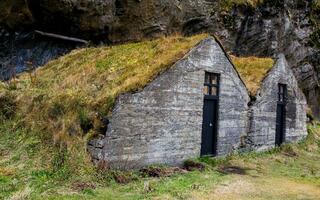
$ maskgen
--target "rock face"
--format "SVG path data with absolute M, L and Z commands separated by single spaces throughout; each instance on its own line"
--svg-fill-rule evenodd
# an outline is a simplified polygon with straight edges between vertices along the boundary
M 229 1 L 195 0 L 150 0 L 146 1 L 138 0 L 60 0 L 52 1 L 30 0 L 5 0 L 0 3 L 0 9 L 4 10 L 0 16 L 0 24 L 14 30 L 23 28 L 30 29 L 40 29 L 46 31 L 95 40 L 101 40 L 113 43 L 137 40 L 144 38 L 151 38 L 174 33 L 191 34 L 202 32 L 207 32 L 215 34 L 221 39 L 228 50 L 238 55 L 275 56 L 279 53 L 284 53 L 297 78 L 300 85 L 307 98 L 309 104 L 316 115 L 320 117 L 320 91 L 319 87 L 320 71 L 320 50 L 313 44 L 320 44 L 319 37 L 312 37 L 319 25 L 320 19 L 319 8 L 314 10 L 315 0 L 265 0 L 257 7 L 242 5 L 235 6 L 231 9 L 226 9 L 224 4 Z
M 224 52 L 216 41 L 212 38 L 208 38 L 195 47 L 187 56 L 170 69 L 159 76 L 142 91 L 134 94 L 128 94 L 120 96 L 114 109 L 108 130 L 105 137 L 91 141 L 89 147 L 91 154 L 96 161 L 102 160 L 106 161 L 113 167 L 122 167 L 133 168 L 158 163 L 174 165 L 179 164 L 186 159 L 200 156 L 204 96 L 203 92 L 205 72 L 219 73 L 221 78 L 219 100 L 219 117 L 217 155 L 226 155 L 239 147 L 242 134 L 247 132 L 248 108 L 249 97 L 245 86 Z
M 45 30 L 54 32 L 61 33 L 68 35 L 75 35 L 83 37 L 87 37 L 93 38 L 99 36 L 106 36 L 109 34 L 111 25 L 115 23 L 115 0 L 60 0 L 50 1 L 34 0 L 30 0 L 28 5 L 35 19 L 35 23 L 37 27 Z
M 235 24 L 242 24 L 237 29 L 237 36 L 233 48 L 235 54 L 242 55 L 273 56 L 279 53 L 284 53 L 288 61 L 290 67 L 292 68 L 301 88 L 307 97 L 308 103 L 316 116 L 320 116 L 320 103 L 319 99 L 320 93 L 319 85 L 320 73 L 320 52 L 318 48 L 312 45 L 311 36 L 315 28 L 310 16 L 312 12 L 312 1 L 288 1 L 281 2 L 276 6 L 269 3 L 259 7 L 249 14 L 243 15 L 243 10 L 237 9 L 234 10 L 236 16 L 244 16 L 235 20 Z
M 285 55 L 281 55 L 275 65 L 265 78 L 257 95 L 256 100 L 250 108 L 251 117 L 250 115 L 249 137 L 253 145 L 254 149 L 263 150 L 272 148 L 275 144 L 276 128 L 277 106 L 279 99 L 279 89 L 278 84 L 281 83 L 286 85 L 287 94 L 284 100 L 285 104 L 285 121 L 284 142 L 290 142 L 297 141 L 307 136 L 306 119 L 306 101 L 305 97 L 300 89 L 292 71 L 288 65 L 284 56 Z
M 0 3 L 0 25 L 4 25 L 12 29 L 21 29 L 21 27 L 32 25 L 34 23 L 34 19 L 32 14 L 25 0 L 2 0 Z
M 53 40 L 48 38 L 42 37 L 31 32 L 19 32 L 13 33 L 0 28 L 0 69 L 0 80 L 7 80 L 19 73 L 30 70 L 38 66 L 41 66 L 45 64 L 49 61 L 55 58 L 68 52 L 77 47 L 78 44 L 73 43 L 59 40 Z M 32 66 L 27 66 L 26 62 L 32 62 Z

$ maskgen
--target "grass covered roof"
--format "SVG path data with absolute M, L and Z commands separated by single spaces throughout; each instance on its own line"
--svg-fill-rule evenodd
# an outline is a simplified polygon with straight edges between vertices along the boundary
M 50 62 L 43 67 L 39 68 L 33 73 L 24 73 L 17 79 L 12 81 L 8 84 L 0 83 L 0 101 L 5 105 L 0 107 L 0 122 L 6 127 L 13 127 L 4 130 L 9 131 L 20 127 L 23 131 L 24 137 L 35 138 L 42 144 L 51 148 L 55 144 L 60 148 L 68 147 L 68 162 L 74 172 L 80 174 L 92 163 L 86 152 L 87 140 L 101 132 L 102 123 L 100 117 L 109 114 L 117 96 L 122 93 L 136 91 L 142 88 L 151 81 L 160 73 L 170 67 L 184 56 L 194 46 L 209 35 L 203 34 L 190 37 L 176 36 L 141 42 L 112 46 L 84 48 L 75 50 L 68 54 Z M 249 88 L 257 88 L 262 79 L 273 62 L 271 59 L 246 58 L 239 58 L 233 57 L 236 66 Z M 47 160 L 54 158 L 55 153 L 49 150 L 43 154 Z M 89 132 L 84 131 L 89 127 Z
M 139 90 L 155 78 L 158 74 L 167 69 L 180 59 L 193 47 L 199 42 L 209 35 L 203 34 L 189 37 L 175 36 L 140 42 L 113 46 L 97 47 L 78 49 L 68 54 L 50 62 L 43 67 L 36 70 L 34 74 L 24 74 L 6 91 L 17 97 L 18 110 L 19 116 L 34 127 L 39 127 L 62 137 L 68 137 L 70 134 L 70 130 L 75 133 L 81 133 L 84 126 L 93 126 L 96 131 L 100 125 L 97 113 L 103 116 L 109 114 L 117 96 L 120 94 Z M 239 73 L 252 94 L 255 95 L 256 91 L 267 72 L 273 66 L 273 60 L 269 58 L 258 58 L 254 57 L 240 58 L 232 56 L 232 59 Z M 4 90 L 1 85 L 0 92 Z
M 264 78 L 267 74 L 269 70 L 273 67 L 275 61 L 271 58 L 262 58 L 250 56 L 251 57 L 241 57 L 231 56 L 231 58 L 237 70 L 245 84 L 251 96 L 255 96 L 257 92 L 258 88 L 259 89 Z
M 83 133 L 83 127 L 94 127 L 91 132 L 97 132 L 102 124 L 98 116 L 106 116 L 110 111 L 117 96 L 120 94 L 139 90 L 155 78 L 158 74 L 167 69 L 180 59 L 193 47 L 199 42 L 209 36 L 205 34 L 188 37 L 176 36 L 120 45 L 77 49 L 68 54 L 50 62 L 43 67 L 39 68 L 32 74 L 24 73 L 17 81 L 12 81 L 11 85 L 7 88 L 7 92 L 15 96 L 18 104 L 18 109 L 17 114 L 29 125 L 45 131 L 54 134 L 57 140 L 70 141 L 74 140 L 70 135 Z M 0 88 L 0 92 L 5 90 Z

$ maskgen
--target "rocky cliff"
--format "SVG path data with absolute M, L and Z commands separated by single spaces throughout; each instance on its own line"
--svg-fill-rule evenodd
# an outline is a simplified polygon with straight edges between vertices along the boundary
M 227 49 L 237 55 L 273 56 L 280 52 L 285 54 L 297 77 L 300 85 L 307 97 L 310 105 L 316 115 L 320 115 L 320 91 L 319 87 L 320 73 L 320 40 L 319 22 L 320 18 L 320 4 L 318 0 L 255 0 L 248 1 L 222 0 L 217 1 L 209 0 L 60 0 L 52 1 L 30 0 L 5 0 L 0 3 L 0 22 L 3 28 L 0 34 L 2 49 L 8 49 L 9 41 L 16 41 L 17 37 L 21 35 L 21 31 L 31 31 L 36 29 L 103 42 L 114 43 L 157 37 L 164 35 L 179 33 L 188 35 L 200 32 L 207 32 L 215 34 L 220 38 Z M 12 59 L 12 54 L 19 55 L 19 50 L 0 54 L 0 61 L 4 63 L 8 58 Z M 42 52 L 49 49 L 58 42 L 45 41 L 45 45 L 50 42 L 49 46 L 40 48 Z M 37 48 L 39 44 L 35 41 L 30 49 Z M 15 47 L 23 42 L 13 42 Z M 72 45 L 61 49 L 74 48 Z M 59 52 L 50 57 L 62 54 Z M 2 69 L 7 66 L 3 64 Z

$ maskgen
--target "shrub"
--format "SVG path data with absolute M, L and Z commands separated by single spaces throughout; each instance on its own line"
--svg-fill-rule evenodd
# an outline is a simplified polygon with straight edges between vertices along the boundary
M 58 118 L 58 117 L 63 115 L 65 112 L 65 105 L 59 102 L 55 102 L 50 109 L 48 113 L 50 117 L 54 119 Z
M 92 120 L 91 120 L 88 112 L 84 109 L 80 109 L 78 112 L 79 122 L 80 120 L 80 126 L 84 133 L 87 134 L 94 126 Z
M 316 30 L 310 35 L 310 40 L 311 44 L 318 48 L 320 48 L 320 28 Z
M 16 112 L 17 106 L 15 98 L 13 95 L 7 92 L 5 93 L 0 94 L 0 118 L 8 119 L 13 118 Z
M 203 163 L 191 160 L 186 160 L 184 163 L 184 168 L 189 171 L 199 170 L 202 171 L 205 169 L 205 165 Z

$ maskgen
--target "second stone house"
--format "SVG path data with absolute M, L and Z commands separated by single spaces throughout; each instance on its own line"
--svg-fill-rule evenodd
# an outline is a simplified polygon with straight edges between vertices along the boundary
M 292 141 L 302 138 L 306 135 L 306 103 L 303 95 L 299 88 L 290 68 L 286 63 L 284 56 L 280 57 L 276 64 L 266 75 L 255 101 L 251 101 L 248 91 L 234 65 L 220 43 L 213 37 L 209 37 L 198 44 L 182 59 L 169 69 L 157 77 L 141 91 L 133 94 L 125 94 L 119 96 L 113 111 L 109 126 L 105 136 L 90 141 L 88 148 L 95 162 L 103 161 L 114 167 L 134 168 L 152 164 L 180 165 L 186 159 L 202 156 L 220 156 L 228 154 L 241 148 L 245 145 L 258 150 L 269 148 L 286 141 Z M 243 143 L 250 140 L 248 144 Z
M 306 121 L 306 107 L 307 105 L 305 97 L 298 85 L 297 81 L 290 67 L 289 67 L 284 55 L 281 54 L 277 59 L 276 63 L 263 80 L 261 85 L 257 92 L 255 100 L 250 108 L 249 128 L 248 137 L 254 149 L 261 150 L 270 149 L 276 145 L 280 145 L 285 142 L 293 142 L 304 138 L 307 134 Z

